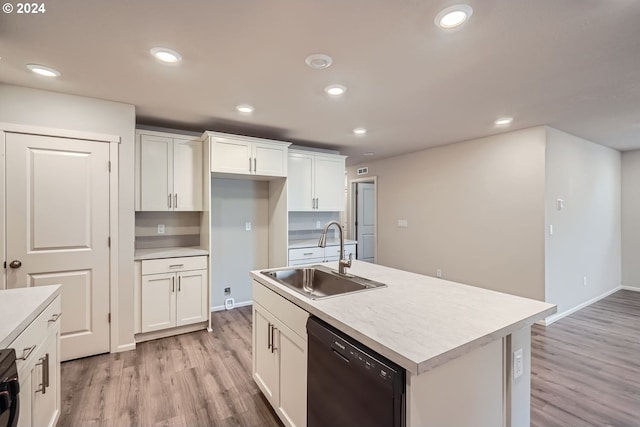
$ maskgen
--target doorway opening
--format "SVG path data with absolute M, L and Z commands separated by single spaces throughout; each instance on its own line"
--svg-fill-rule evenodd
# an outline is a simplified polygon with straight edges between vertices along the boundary
M 350 184 L 351 188 L 351 217 L 350 221 L 353 232 L 353 238 L 357 240 L 356 259 L 367 262 L 377 263 L 377 177 L 368 177 L 352 180 Z

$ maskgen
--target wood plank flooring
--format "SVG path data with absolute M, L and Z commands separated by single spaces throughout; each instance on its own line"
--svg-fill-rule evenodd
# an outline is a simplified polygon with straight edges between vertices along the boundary
M 212 314 L 213 334 L 204 331 L 138 344 L 136 351 L 98 356 L 62 363 L 62 413 L 57 426 L 282 426 L 277 417 L 251 378 L 251 306 Z M 532 427 L 586 427 L 591 426 L 640 427 L 640 292 L 620 291 L 603 300 L 547 327 L 534 326 L 532 333 Z
M 531 423 L 533 427 L 553 427 L 557 426 L 580 427 L 595 426 L 640 427 L 640 292 L 622 290 L 547 327 L 534 325 L 532 332 L 532 406 Z
M 191 426 L 254 426 L 258 427 L 283 426 L 253 381 L 251 373 L 251 307 L 243 307 L 234 310 L 212 313 L 214 333 L 203 331 L 138 344 L 135 351 L 101 355 L 63 363 L 61 368 L 62 408 L 58 427 L 75 426 Z

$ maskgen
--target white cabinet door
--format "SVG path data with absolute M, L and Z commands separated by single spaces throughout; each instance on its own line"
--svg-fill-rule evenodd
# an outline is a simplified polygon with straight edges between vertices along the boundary
M 178 288 L 176 296 L 177 300 L 176 304 L 177 316 L 176 314 L 177 326 L 207 321 L 209 312 L 207 301 L 207 270 L 196 270 L 192 271 L 182 272 L 177 274 Z
M 59 415 L 60 408 L 59 385 L 59 373 L 58 333 L 49 335 L 38 356 L 38 360 L 32 371 L 31 376 L 32 397 L 31 402 L 31 422 L 33 426 L 54 427 Z
M 264 394 L 274 407 L 278 407 L 279 384 L 278 377 L 278 354 L 272 347 L 275 332 L 273 326 L 275 320 L 272 315 L 255 302 L 253 305 L 253 377 L 257 384 Z
M 140 210 L 145 211 L 167 211 L 172 210 L 172 202 L 171 198 L 173 193 L 173 145 L 172 138 L 159 136 L 142 134 L 140 137 L 140 145 L 139 149 L 140 157 L 139 161 L 140 173 Z
M 250 142 L 237 139 L 222 137 L 213 137 L 211 145 L 211 172 L 239 174 L 250 174 L 253 167 L 251 160 L 252 154 L 252 147 Z
M 161 274 L 142 275 L 141 305 L 141 328 L 142 332 L 148 332 L 176 326 L 176 273 L 165 273 Z
M 283 145 L 254 142 L 252 152 L 253 162 L 253 173 L 257 175 L 268 176 L 287 176 L 287 147 Z
M 306 425 L 306 404 L 307 350 L 307 342 L 279 322 L 275 324 L 278 329 L 276 346 L 279 357 L 279 412 L 286 425 L 293 427 L 302 427 Z
M 314 174 L 313 170 L 314 156 L 297 153 L 290 153 L 288 157 L 288 178 L 287 182 L 288 200 L 288 211 L 309 211 L 313 210 L 314 204 L 314 194 L 313 190 Z
M 316 156 L 315 161 L 315 186 L 316 210 L 323 211 L 344 211 L 345 207 L 345 162 L 344 158 Z
M 188 140 L 173 139 L 173 209 L 177 211 L 203 211 L 203 194 L 202 143 L 198 141 Z

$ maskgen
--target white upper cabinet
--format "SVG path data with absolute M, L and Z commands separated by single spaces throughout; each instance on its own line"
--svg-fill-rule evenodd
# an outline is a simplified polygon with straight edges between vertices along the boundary
M 204 140 L 208 139 L 210 143 L 211 167 L 211 172 L 223 174 L 250 175 L 270 177 L 287 177 L 287 153 L 290 143 L 212 132 L 206 132 L 203 136 Z
M 344 201 L 345 177 L 345 156 L 294 150 L 289 150 L 288 163 L 289 172 L 288 179 L 288 211 L 341 211 L 345 210 Z
M 136 131 L 136 211 L 201 211 L 203 207 L 203 175 L 202 144 L 197 138 L 147 131 Z

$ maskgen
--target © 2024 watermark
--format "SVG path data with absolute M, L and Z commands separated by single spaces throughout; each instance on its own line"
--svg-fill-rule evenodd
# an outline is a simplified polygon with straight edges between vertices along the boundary
M 3 4 L 2 9 L 5 14 L 42 14 L 46 13 L 46 8 L 45 3 L 38 3 L 34 2 L 30 3 L 20 3 L 22 2 L 15 3 L 7 2 Z

